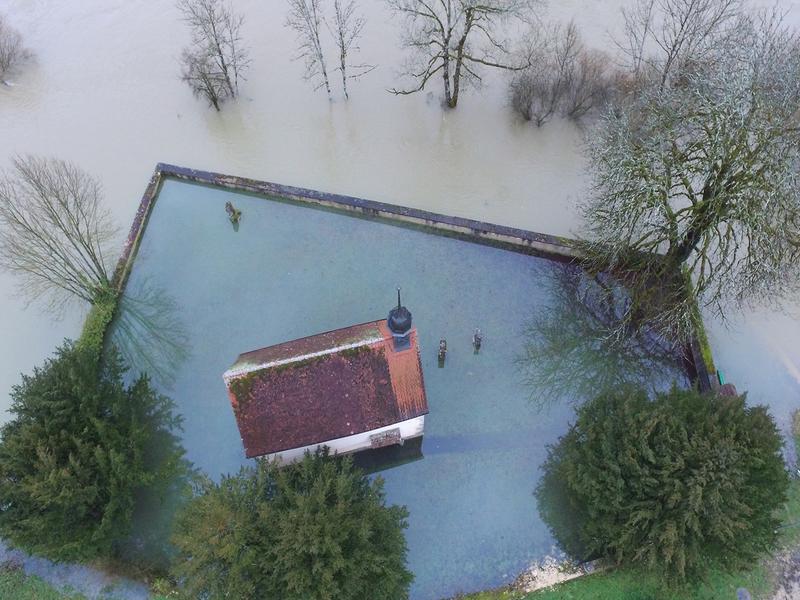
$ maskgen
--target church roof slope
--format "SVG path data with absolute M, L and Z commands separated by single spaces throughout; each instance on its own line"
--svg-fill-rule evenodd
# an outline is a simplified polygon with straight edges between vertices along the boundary
M 416 331 L 412 329 L 410 348 L 399 351 L 394 348 L 391 332 L 383 321 L 376 321 L 320 334 L 243 354 L 224 375 L 247 457 L 253 457 L 311 445 L 380 428 L 428 413 L 418 348 Z

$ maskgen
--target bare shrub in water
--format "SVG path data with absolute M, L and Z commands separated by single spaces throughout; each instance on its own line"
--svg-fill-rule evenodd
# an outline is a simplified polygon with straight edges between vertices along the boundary
M 51 308 L 59 308 L 67 299 L 76 297 L 93 304 L 107 297 L 111 289 L 109 250 L 117 232 L 109 213 L 102 205 L 102 187 L 97 180 L 71 163 L 56 159 L 28 156 L 13 158 L 13 168 L 0 181 L 0 268 L 19 276 L 21 294 L 30 300 L 46 297 Z
M 220 0 L 179 0 L 177 6 L 191 31 L 191 45 L 182 52 L 181 62 L 183 67 L 182 78 L 191 88 L 195 95 L 203 97 L 219 112 L 221 102 L 228 98 L 235 98 L 238 94 L 239 82 L 250 63 L 247 52 L 243 47 L 240 32 L 244 17 L 235 14 Z
M 26 61 L 32 57 L 32 53 L 24 47 L 21 34 L 7 23 L 4 17 L 0 14 L 0 83 L 5 82 L 5 78 L 13 73 Z
M 529 66 L 513 75 L 509 85 L 509 102 L 513 110 L 529 121 L 533 121 L 540 127 L 555 114 L 574 119 L 580 119 L 592 110 L 605 104 L 613 89 L 613 75 L 608 58 L 605 54 L 585 48 L 575 23 L 571 22 L 566 26 L 554 26 L 549 30 L 539 29 L 532 32 L 527 52 L 531 58 Z

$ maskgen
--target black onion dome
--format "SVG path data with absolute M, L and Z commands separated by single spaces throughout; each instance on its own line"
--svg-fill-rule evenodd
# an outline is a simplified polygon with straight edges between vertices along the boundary
M 388 326 L 391 332 L 395 335 L 401 336 L 405 335 L 410 331 L 412 323 L 412 314 L 407 308 L 401 305 L 400 298 L 400 291 L 398 288 L 398 305 L 390 311 L 387 321 Z

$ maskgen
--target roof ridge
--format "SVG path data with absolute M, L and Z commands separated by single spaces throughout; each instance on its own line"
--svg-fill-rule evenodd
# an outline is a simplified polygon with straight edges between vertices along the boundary
M 353 349 L 359 347 L 375 344 L 384 341 L 385 337 L 381 337 L 369 338 L 352 343 L 337 346 L 322 350 L 272 361 L 265 363 L 251 365 L 237 369 L 229 369 L 223 375 L 223 380 L 228 381 L 249 373 L 318 357 L 330 354 L 335 354 L 345 350 Z

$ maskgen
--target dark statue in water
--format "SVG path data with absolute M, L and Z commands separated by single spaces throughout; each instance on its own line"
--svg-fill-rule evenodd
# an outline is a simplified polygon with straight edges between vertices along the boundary
M 473 337 L 473 343 L 474 353 L 477 354 L 479 353 L 481 348 L 483 336 L 481 330 L 478 328 L 476 328 Z
M 447 344 L 446 339 L 442 338 L 439 343 L 438 356 L 438 365 L 441 369 L 444 365 L 447 351 Z
M 229 200 L 225 205 L 225 209 L 230 221 L 232 224 L 235 231 L 238 231 L 240 221 L 242 214 L 241 210 L 235 208 Z

